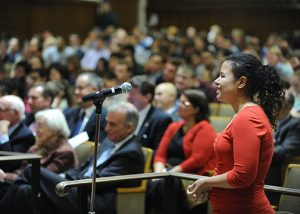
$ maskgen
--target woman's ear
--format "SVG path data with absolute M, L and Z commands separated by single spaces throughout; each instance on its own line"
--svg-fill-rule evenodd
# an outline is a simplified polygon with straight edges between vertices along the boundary
M 238 88 L 240 89 L 245 88 L 245 87 L 247 83 L 247 77 L 243 76 L 241 77 L 240 78 L 238 82 Z
M 200 108 L 198 107 L 194 107 L 194 113 L 197 114 L 200 110 Z

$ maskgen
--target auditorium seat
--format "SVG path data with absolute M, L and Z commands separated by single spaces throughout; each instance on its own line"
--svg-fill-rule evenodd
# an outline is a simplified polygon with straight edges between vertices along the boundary
M 295 196 L 285 195 L 282 194 L 280 198 L 278 209 L 278 213 L 300 213 L 300 197 Z M 300 189 L 300 164 L 289 164 L 287 170 L 286 175 L 284 181 L 283 187 L 291 188 L 296 189 Z
M 234 116 L 235 113 L 231 105 L 226 103 L 220 103 L 219 105 L 219 109 L 218 116 L 225 116 L 230 117 Z
M 91 141 L 87 141 L 83 143 L 82 142 L 79 146 L 78 145 L 75 149 L 76 154 L 80 164 L 84 163 L 87 159 L 89 156 L 93 154 L 94 150 L 95 143 Z
M 140 186 L 138 187 L 124 188 L 118 188 L 117 190 L 116 209 L 118 214 L 143 214 L 145 211 L 145 195 L 147 183 L 147 180 L 143 180 Z M 152 149 L 143 147 L 143 151 L 145 158 L 144 174 L 150 172 L 152 159 L 153 151 Z
M 232 118 L 233 117 L 223 116 L 210 116 L 209 118 L 212 125 L 216 131 L 218 133 L 224 130 Z

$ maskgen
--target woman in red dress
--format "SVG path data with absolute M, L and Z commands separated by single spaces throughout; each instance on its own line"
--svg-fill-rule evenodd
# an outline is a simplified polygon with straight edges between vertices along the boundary
M 195 199 L 201 199 L 211 190 L 210 198 L 213 209 L 213 213 L 228 213 L 232 214 L 237 213 L 249 214 L 262 213 L 266 214 L 274 212 L 264 192 L 264 180 L 271 162 L 273 153 L 273 144 L 272 129 L 275 125 L 275 121 L 282 106 L 285 100 L 283 86 L 276 70 L 272 67 L 268 65 L 263 65 L 258 59 L 251 55 L 242 53 L 228 56 L 222 65 L 220 75 L 215 81 L 217 88 L 217 97 L 220 101 L 230 103 L 236 113 L 232 120 L 221 134 L 215 140 L 214 148 L 217 160 L 216 172 L 215 176 L 197 180 L 192 185 L 188 186 L 187 193 Z

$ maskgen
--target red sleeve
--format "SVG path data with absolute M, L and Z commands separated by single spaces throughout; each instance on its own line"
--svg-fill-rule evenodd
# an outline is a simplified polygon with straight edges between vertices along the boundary
M 232 128 L 233 150 L 234 164 L 232 170 L 228 171 L 227 178 L 229 185 L 236 188 L 243 188 L 248 186 L 252 184 L 256 177 L 258 168 L 260 154 L 260 149 L 261 137 L 266 130 L 266 128 L 263 124 L 261 120 L 254 112 L 248 111 L 244 111 L 237 115 L 232 124 Z
M 178 130 L 184 123 L 182 122 L 173 122 L 175 123 L 171 123 L 166 130 L 161 140 L 154 158 L 154 163 L 156 162 L 160 162 L 165 163 L 167 158 L 167 149 L 170 142 L 174 135 Z
M 198 126 L 194 127 L 196 129 L 196 133 L 193 137 L 192 139 L 184 139 L 190 142 L 184 142 L 184 148 L 186 156 L 186 160 L 183 161 L 180 165 L 184 172 L 187 172 L 196 171 L 200 169 L 205 167 L 205 166 L 214 155 L 213 145 L 216 137 L 216 133 L 215 131 L 210 124 L 206 121 L 202 121 Z

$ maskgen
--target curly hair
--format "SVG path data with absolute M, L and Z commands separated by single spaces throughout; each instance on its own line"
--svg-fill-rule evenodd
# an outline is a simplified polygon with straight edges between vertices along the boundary
M 250 54 L 240 53 L 228 56 L 225 60 L 230 62 L 232 67 L 233 74 L 237 80 L 242 76 L 246 76 L 247 80 L 245 95 L 253 101 L 262 107 L 270 122 L 273 128 L 276 128 L 275 122 L 279 114 L 280 110 L 284 105 L 285 101 L 285 94 L 283 81 L 281 79 L 277 70 L 273 66 L 269 65 L 264 65 L 254 56 Z

